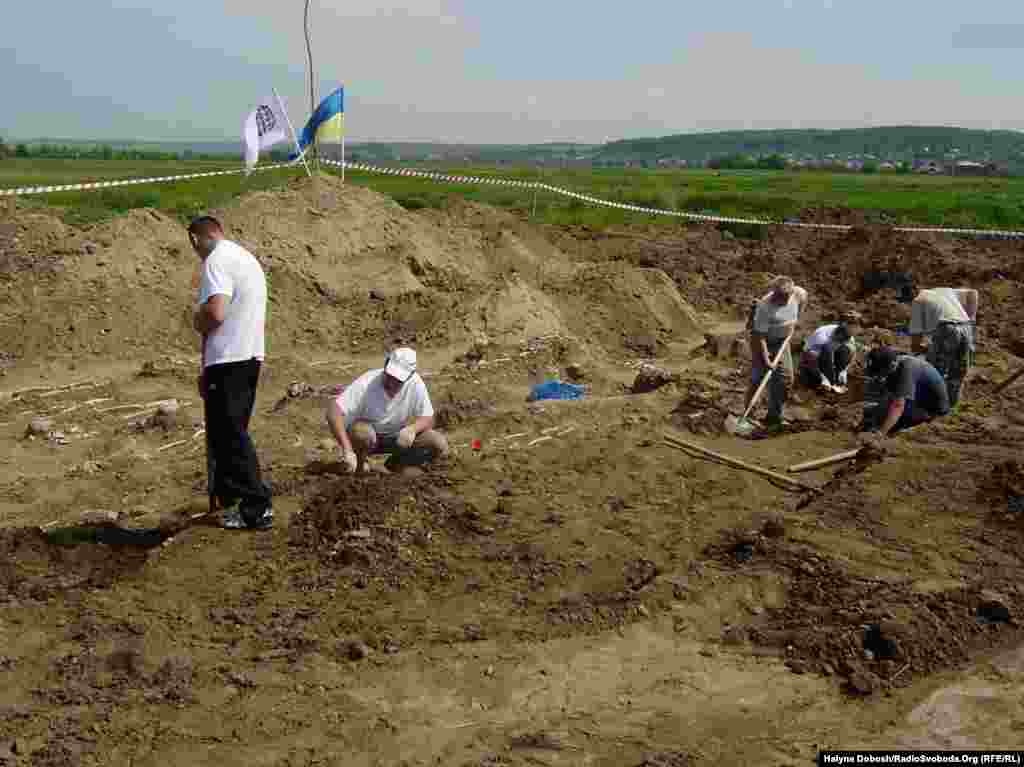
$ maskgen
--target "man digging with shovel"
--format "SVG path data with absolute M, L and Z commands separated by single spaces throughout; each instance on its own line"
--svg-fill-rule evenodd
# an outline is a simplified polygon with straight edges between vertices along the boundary
M 804 288 L 797 286 L 791 278 L 780 275 L 771 282 L 771 291 L 752 307 L 749 323 L 752 373 L 745 404 L 747 413 L 729 430 L 739 434 L 750 429 L 747 416 L 756 403 L 756 398 L 764 387 L 763 380 L 766 375 L 772 376 L 767 384 L 768 393 L 766 430 L 769 434 L 781 431 L 783 424 L 782 415 L 788 388 L 794 377 L 794 367 L 789 342 L 796 327 L 801 309 L 807 301 L 808 293 Z

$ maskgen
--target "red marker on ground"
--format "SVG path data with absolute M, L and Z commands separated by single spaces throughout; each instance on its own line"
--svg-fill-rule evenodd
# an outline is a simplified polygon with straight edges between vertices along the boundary
M 478 451 L 482 449 L 482 444 L 480 439 L 474 439 L 472 442 L 472 448 L 474 451 Z

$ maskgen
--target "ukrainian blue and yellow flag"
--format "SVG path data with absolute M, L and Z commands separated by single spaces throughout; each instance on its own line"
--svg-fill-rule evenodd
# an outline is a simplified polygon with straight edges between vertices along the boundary
M 309 119 L 299 138 L 299 148 L 303 151 L 315 141 L 319 143 L 341 143 L 344 131 L 344 88 L 340 87 L 322 101 Z

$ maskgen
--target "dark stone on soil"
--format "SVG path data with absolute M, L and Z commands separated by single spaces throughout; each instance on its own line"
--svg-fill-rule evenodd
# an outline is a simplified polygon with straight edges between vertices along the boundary
M 754 544 L 742 542 L 733 547 L 732 553 L 736 561 L 740 563 L 746 562 L 752 559 L 754 554 Z
M 513 485 L 511 481 L 507 479 L 503 479 L 498 481 L 496 488 L 497 495 L 500 497 L 505 497 L 513 495 Z
M 1001 598 L 989 598 L 981 602 L 977 609 L 977 617 L 984 622 L 993 623 L 1006 623 L 1010 622 L 1012 617 L 1008 606 L 1003 602 Z
M 567 377 L 572 381 L 577 382 L 586 380 L 587 376 L 586 369 L 581 364 L 575 363 L 567 366 L 566 371 Z
M 676 378 L 673 374 L 665 370 L 652 365 L 643 365 L 640 370 L 631 388 L 632 393 L 637 394 L 649 393 L 673 382 Z
M 866 629 L 863 642 L 865 654 L 870 653 L 872 658 L 880 660 L 887 660 L 902 657 L 901 649 L 897 640 L 883 633 L 879 625 L 871 625 Z

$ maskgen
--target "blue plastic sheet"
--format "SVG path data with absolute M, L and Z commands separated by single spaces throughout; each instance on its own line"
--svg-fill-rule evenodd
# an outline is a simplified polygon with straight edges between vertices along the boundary
M 585 387 L 557 381 L 547 381 L 533 387 L 527 399 L 528 402 L 543 400 L 574 400 L 583 398 L 585 394 Z

